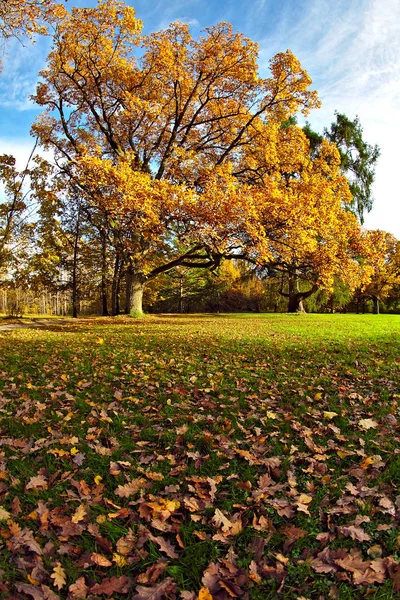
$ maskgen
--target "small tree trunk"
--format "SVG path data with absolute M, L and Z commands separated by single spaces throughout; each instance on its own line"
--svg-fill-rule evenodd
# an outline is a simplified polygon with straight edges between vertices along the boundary
M 379 299 L 376 297 L 378 296 L 372 296 L 373 304 L 373 314 L 378 314 L 380 313 L 379 304 Z
M 143 277 L 132 272 L 128 270 L 126 273 L 126 313 L 132 316 L 139 316 L 143 315 L 143 307 L 142 303 L 143 299 L 144 284 Z
M 77 274 L 78 264 L 79 240 L 80 232 L 80 210 L 78 210 L 75 232 L 74 241 L 73 258 L 72 281 L 72 314 L 73 318 L 77 318 L 78 314 L 78 278 Z

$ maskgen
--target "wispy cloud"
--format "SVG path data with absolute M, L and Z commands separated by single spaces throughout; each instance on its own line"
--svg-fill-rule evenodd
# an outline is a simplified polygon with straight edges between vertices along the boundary
M 352 118 L 358 115 L 363 126 L 365 139 L 371 143 L 377 143 L 381 148 L 381 156 L 376 172 L 376 181 L 374 185 L 375 206 L 372 212 L 366 219 L 366 226 L 383 228 L 391 231 L 400 238 L 400 199 L 396 179 L 398 149 L 394 129 L 400 121 L 400 3 L 396 0 L 339 0 L 334 3 L 323 0 L 313 0 L 292 4 L 295 14 L 288 15 L 287 10 L 279 13 L 279 23 L 272 35 L 261 40 L 261 58 L 265 68 L 267 59 L 277 51 L 290 47 L 300 59 L 312 78 L 323 104 L 321 109 L 311 114 L 310 120 L 315 129 L 321 130 L 334 120 L 334 110 L 342 112 Z M 286 9 L 292 3 L 286 2 Z
M 3 109 L 10 109 L 20 111 L 31 109 L 33 105 L 28 97 L 35 92 L 38 76 L 38 71 L 44 67 L 45 63 L 45 59 L 50 43 L 49 39 L 41 38 L 34 44 L 27 43 L 26 47 L 16 40 L 10 40 L 6 50 L 6 54 L 3 62 L 4 66 L 1 76 L 0 97 L 0 107 Z

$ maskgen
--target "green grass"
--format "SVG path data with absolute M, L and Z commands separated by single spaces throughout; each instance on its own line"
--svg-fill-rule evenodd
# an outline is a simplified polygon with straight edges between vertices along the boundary
M 163 598 L 175 598 L 184 589 L 196 597 L 203 586 L 217 598 L 239 597 L 248 592 L 250 599 L 285 598 L 395 598 L 398 592 L 400 539 L 396 525 L 400 480 L 398 420 L 399 412 L 400 317 L 383 315 L 243 315 L 149 316 L 145 318 L 54 320 L 41 327 L 0 332 L 0 531 L 0 599 L 18 591 L 21 598 L 30 598 L 27 585 L 46 598 L 50 588 L 60 599 L 73 598 L 68 588 L 83 576 L 88 599 L 95 584 L 114 577 L 113 599 L 135 597 L 136 586 L 154 587 L 170 581 Z M 119 495 L 119 487 L 140 478 L 137 491 L 126 497 Z M 59 562 L 67 578 L 58 590 L 51 575 Z M 357 574 L 348 558 L 359 551 Z M 161 561 L 158 578 L 147 570 Z M 125 576 L 129 578 L 131 591 L 122 591 Z M 317 558 L 330 568 L 319 573 Z M 75 517 L 79 506 L 85 508 L 81 520 Z M 105 559 L 104 566 L 96 564 L 96 553 Z M 221 511 L 226 521 L 218 522 Z

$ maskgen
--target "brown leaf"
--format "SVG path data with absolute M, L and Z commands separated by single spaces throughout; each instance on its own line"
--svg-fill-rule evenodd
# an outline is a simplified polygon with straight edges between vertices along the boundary
M 262 582 L 261 576 L 260 576 L 256 562 L 252 560 L 249 566 L 249 578 L 259 584 Z
M 345 537 L 350 537 L 354 540 L 361 541 L 370 541 L 371 539 L 370 535 L 365 532 L 362 527 L 358 527 L 352 525 L 348 526 L 338 526 L 337 529 L 339 533 Z
M 44 600 L 60 600 L 60 597 L 52 590 L 47 586 L 43 584 L 42 584 L 41 588 L 42 588 Z
M 85 578 L 82 576 L 73 584 L 70 585 L 68 589 L 70 593 L 71 593 L 73 598 L 78 600 L 85 599 L 89 590 L 85 582 Z
M 151 587 L 137 586 L 136 588 L 137 594 L 133 596 L 133 600 L 164 600 L 165 597 L 172 596 L 176 589 L 176 585 L 172 578 L 168 577 L 162 582 Z
M 143 488 L 146 481 L 144 478 L 137 478 L 139 479 L 134 479 L 128 483 L 124 485 L 119 485 L 115 491 L 115 494 L 120 497 L 128 498 L 131 496 L 136 494 L 139 490 Z
M 138 576 L 137 582 L 141 584 L 150 584 L 155 583 L 160 576 L 164 573 L 167 567 L 167 563 L 164 558 L 163 561 L 160 561 L 152 565 L 143 573 Z
M 350 553 L 344 558 L 336 560 L 335 562 L 344 569 L 351 572 L 353 575 L 353 582 L 357 585 L 363 584 L 382 583 L 386 577 L 386 568 L 384 559 L 376 559 L 372 561 L 364 561 L 359 551 L 353 548 Z
M 48 483 L 46 479 L 43 475 L 32 476 L 28 483 L 25 487 L 25 490 L 34 489 L 40 489 L 44 490 L 48 488 Z
M 223 532 L 228 532 L 232 527 L 233 523 L 223 514 L 221 510 L 217 508 L 214 515 L 213 519 L 212 519 L 217 527 L 221 527 Z
M 118 593 L 125 594 L 129 592 L 131 587 L 131 580 L 128 576 L 115 577 L 115 576 L 109 579 L 105 577 L 101 582 L 96 584 L 90 588 L 90 594 L 100 594 L 111 595 L 114 593 Z
M 18 592 L 21 592 L 26 594 L 30 596 L 35 600 L 44 600 L 44 597 L 42 592 L 38 586 L 27 584 L 16 584 L 16 588 Z
M 126 536 L 119 539 L 116 544 L 116 548 L 118 553 L 124 556 L 126 556 L 131 552 L 135 545 L 136 541 L 136 539 L 132 532 Z
M 150 534 L 149 539 L 154 542 L 158 545 L 160 550 L 166 554 L 169 557 L 173 559 L 177 559 L 179 556 L 175 550 L 174 546 L 167 540 L 166 540 L 160 536 L 156 537 Z

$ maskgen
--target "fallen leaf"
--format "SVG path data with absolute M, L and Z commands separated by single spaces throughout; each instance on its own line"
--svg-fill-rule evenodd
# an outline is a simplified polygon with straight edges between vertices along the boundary
M 172 578 L 168 577 L 160 583 L 155 585 L 151 587 L 140 586 L 140 585 L 136 587 L 137 594 L 133 596 L 132 600 L 166 600 L 164 599 L 172 596 L 176 589 L 176 585 Z
M 337 529 L 339 533 L 345 537 L 350 537 L 354 540 L 361 541 L 370 541 L 371 539 L 370 535 L 365 532 L 361 527 L 357 527 L 353 525 L 348 526 L 338 526 Z
M 48 483 L 46 479 L 46 478 L 41 475 L 31 477 L 28 483 L 25 487 L 26 490 L 33 489 L 42 489 L 44 490 L 48 488 Z
M 117 496 L 127 498 L 137 493 L 141 489 L 142 489 L 146 481 L 144 478 L 137 478 L 139 479 L 134 479 L 128 483 L 124 485 L 120 485 L 116 488 L 115 493 Z
M 100 554 L 96 553 L 91 553 L 90 557 L 93 562 L 99 566 L 103 567 L 107 567 L 112 566 L 112 562 L 104 556 Z
M 77 507 L 76 512 L 72 515 L 71 519 L 72 523 L 78 523 L 83 520 L 87 513 L 85 506 L 82 504 Z
M 66 583 L 66 575 L 64 570 L 60 562 L 57 562 L 56 566 L 54 567 L 53 572 L 50 577 L 55 580 L 54 581 L 54 585 L 60 590 Z
M 115 576 L 110 579 L 106 578 L 101 581 L 101 583 L 97 583 L 90 588 L 90 594 L 104 594 L 109 596 L 114 593 L 118 593 L 125 594 L 129 592 L 131 588 L 131 579 L 126 576 L 117 577 Z
M 35 600 L 44 600 L 44 597 L 42 591 L 36 586 L 29 584 L 16 584 L 15 586 L 18 592 L 21 592 L 30 596 Z
M 150 584 L 155 583 L 160 576 L 164 573 L 168 565 L 164 558 L 163 561 L 159 561 L 151 566 L 143 573 L 138 576 L 137 582 L 141 584 Z
M 369 418 L 365 419 L 362 419 L 358 421 L 358 424 L 362 429 L 367 430 L 372 428 L 374 429 L 378 427 L 378 423 L 374 420 Z
M 0 507 L 0 521 L 8 520 L 10 518 L 11 514 L 2 507 Z
M 73 598 L 78 600 L 82 599 L 86 599 L 89 589 L 85 582 L 85 578 L 82 576 L 74 583 L 69 586 L 68 590 L 71 594 Z
M 197 600 L 213 600 L 213 597 L 207 587 L 205 589 L 204 587 L 200 589 L 199 592 Z

